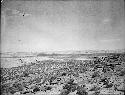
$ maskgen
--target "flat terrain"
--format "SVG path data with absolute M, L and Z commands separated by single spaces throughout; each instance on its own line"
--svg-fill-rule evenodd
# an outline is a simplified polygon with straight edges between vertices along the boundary
M 1 59 L 1 94 L 4 95 L 124 95 L 125 89 L 125 53 L 119 52 L 121 53 L 79 53 L 59 54 L 53 53 L 55 54 L 35 53 L 10 53 L 2 54 Z

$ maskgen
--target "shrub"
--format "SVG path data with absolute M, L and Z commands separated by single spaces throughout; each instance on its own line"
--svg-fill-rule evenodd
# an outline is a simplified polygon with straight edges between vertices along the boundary
M 78 86 L 77 89 L 77 93 L 75 94 L 82 95 L 88 95 L 88 93 L 86 91 L 84 87 L 86 86 Z
M 9 89 L 8 89 L 11 94 L 13 94 L 19 91 L 18 90 L 18 89 L 14 87 L 9 87 Z
M 67 89 L 69 92 L 71 89 L 71 85 L 69 84 L 67 84 L 63 86 L 63 89 Z
M 18 83 L 14 83 L 13 86 L 14 87 L 17 89 L 19 90 L 17 91 L 23 91 L 24 88 L 23 88 L 22 84 Z
M 69 90 L 65 89 L 63 89 L 59 95 L 67 95 L 71 92 Z
M 33 92 L 36 92 L 40 91 L 40 88 L 36 86 L 35 86 L 33 90 Z

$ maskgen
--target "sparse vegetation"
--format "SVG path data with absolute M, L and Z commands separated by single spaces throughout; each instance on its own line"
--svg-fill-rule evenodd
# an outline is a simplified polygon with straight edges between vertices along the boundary
M 108 91 L 104 93 L 102 89 L 111 89 L 111 87 L 114 93 L 116 89 L 120 93 L 124 94 L 124 87 L 125 85 L 121 85 L 124 83 L 125 71 L 125 62 L 124 57 L 125 59 L 125 54 L 123 53 L 119 54 L 115 54 L 111 53 L 113 54 L 101 55 L 86 55 L 83 56 L 89 56 L 90 59 L 91 57 L 91 60 L 77 60 L 75 59 L 75 55 L 73 56 L 73 60 L 71 55 L 56 55 L 58 54 L 50 55 L 45 55 L 44 53 L 44 56 L 49 56 L 56 59 L 57 57 L 61 59 L 62 57 L 63 61 L 59 60 L 49 60 L 39 61 L 37 58 L 37 61 L 33 62 L 28 62 L 30 63 L 21 66 L 9 68 L 1 68 L 1 87 L 2 95 L 10 95 L 19 92 L 23 95 L 29 93 L 35 94 L 37 95 L 37 92 L 42 92 L 44 93 L 53 92 L 53 90 L 60 92 L 58 95 L 68 95 L 72 93 L 73 92 L 77 95 L 98 95 L 108 93 Z M 78 57 L 80 57 L 84 55 L 76 55 L 76 59 Z M 114 85 L 118 83 L 117 87 Z

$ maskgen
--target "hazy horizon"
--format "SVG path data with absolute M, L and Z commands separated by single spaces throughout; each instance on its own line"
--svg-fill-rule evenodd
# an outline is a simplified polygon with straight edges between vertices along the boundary
M 80 1 L 82 0 L 74 1 L 71 0 L 67 1 L 34 1 L 27 0 L 29 1 L 12 1 L 5 0 L 2 2 L 1 17 L 1 52 L 33 52 L 56 51 L 69 51 L 74 50 L 72 51 L 94 50 L 110 50 L 125 49 L 125 29 L 124 24 L 125 26 L 124 0 L 109 0 L 94 1 L 90 0 Z

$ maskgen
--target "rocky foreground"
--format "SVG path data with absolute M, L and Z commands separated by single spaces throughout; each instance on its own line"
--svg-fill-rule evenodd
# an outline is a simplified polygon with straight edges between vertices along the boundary
M 1 68 L 1 95 L 124 95 L 125 89 L 125 54 L 123 53 L 118 54 L 116 53 L 110 53 L 112 54 L 101 55 L 103 54 L 97 55 L 84 55 L 85 56 L 90 56 L 88 57 L 92 59 L 90 60 L 80 60 L 72 59 L 71 55 L 69 60 L 46 60 L 42 61 L 36 60 L 36 62 L 31 62 L 27 64 L 23 64 L 22 66 L 7 68 Z M 80 56 L 84 56 L 82 55 L 80 55 Z

